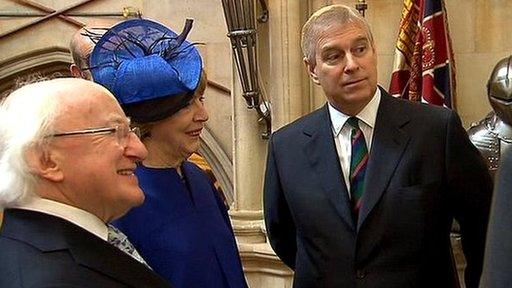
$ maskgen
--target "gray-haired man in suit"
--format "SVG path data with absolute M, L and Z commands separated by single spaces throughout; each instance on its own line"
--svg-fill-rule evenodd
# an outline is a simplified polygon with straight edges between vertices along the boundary
M 485 235 L 492 189 L 492 183 L 485 164 L 479 153 L 469 140 L 456 113 L 450 110 L 393 98 L 377 84 L 377 51 L 368 23 L 354 9 L 341 5 L 332 5 L 321 9 L 312 15 L 303 27 L 302 42 L 305 63 L 313 83 L 322 87 L 328 102 L 325 106 L 275 132 L 270 139 L 264 193 L 265 218 L 270 243 L 279 257 L 295 271 L 294 287 L 453 287 L 455 278 L 450 255 L 450 230 L 453 217 L 461 224 L 462 244 L 468 264 L 465 273 L 467 287 L 477 287 L 481 269 Z

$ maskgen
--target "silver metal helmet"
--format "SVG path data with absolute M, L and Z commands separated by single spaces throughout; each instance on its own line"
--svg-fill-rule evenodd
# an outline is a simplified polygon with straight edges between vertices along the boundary
M 509 125 L 512 125 L 512 54 L 511 56 L 501 59 L 494 68 L 487 83 L 488 97 L 491 105 L 498 116 L 501 120 Z

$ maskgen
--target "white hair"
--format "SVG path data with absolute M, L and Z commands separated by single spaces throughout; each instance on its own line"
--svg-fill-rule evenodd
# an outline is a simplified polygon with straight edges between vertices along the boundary
M 48 93 L 44 84 L 56 80 L 51 80 L 31 84 L 24 86 L 8 95 L 0 104 L 0 208 L 8 207 L 13 205 L 24 198 L 27 194 L 32 194 L 36 180 L 36 176 L 30 171 L 26 156 L 27 150 L 44 144 L 45 136 L 49 134 L 55 121 L 59 103 L 56 98 L 54 93 Z

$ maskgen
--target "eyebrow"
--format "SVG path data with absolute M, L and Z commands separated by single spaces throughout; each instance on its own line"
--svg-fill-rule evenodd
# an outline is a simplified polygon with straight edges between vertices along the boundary
M 358 37 L 353 41 L 353 43 L 357 43 L 364 42 L 369 43 L 370 41 L 368 37 L 366 36 L 362 36 L 362 35 Z
M 369 43 L 370 43 L 370 41 L 368 37 L 364 35 L 359 35 L 357 38 L 352 41 L 351 45 L 357 44 L 362 42 Z M 322 54 L 328 52 L 332 50 L 338 50 L 337 46 L 339 46 L 336 44 L 332 45 L 326 44 L 328 45 L 323 46 L 320 50 Z
M 128 122 L 129 125 L 131 123 L 131 119 L 128 117 L 124 117 L 118 114 L 114 114 L 114 113 L 108 116 L 108 122 L 120 123 L 124 123 Z

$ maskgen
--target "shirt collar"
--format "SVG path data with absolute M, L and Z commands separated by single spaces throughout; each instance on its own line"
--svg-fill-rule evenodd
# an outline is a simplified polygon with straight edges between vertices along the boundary
M 378 109 L 381 97 L 381 90 L 377 87 L 375 94 L 365 107 L 355 116 L 373 129 L 375 127 L 375 123 Z M 343 126 L 350 116 L 343 113 L 335 108 L 328 102 L 328 109 L 330 116 L 333 132 L 336 137 L 339 134 Z
M 18 204 L 11 208 L 15 208 L 34 211 L 43 213 L 58 217 L 70 222 L 82 228 L 106 241 L 108 238 L 108 229 L 105 223 L 95 215 L 81 209 L 62 203 L 51 200 L 38 197 L 27 197 Z

